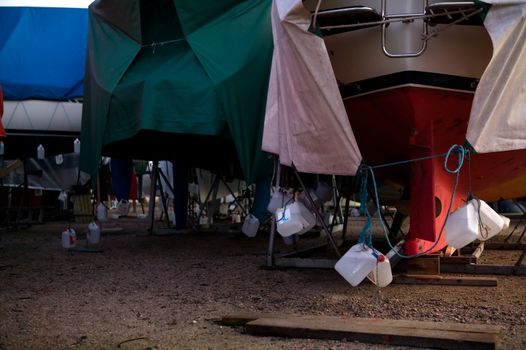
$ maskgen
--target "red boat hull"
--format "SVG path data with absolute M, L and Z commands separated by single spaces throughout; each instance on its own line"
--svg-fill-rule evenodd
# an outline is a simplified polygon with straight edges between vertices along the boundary
M 351 124 L 365 163 L 372 166 L 398 161 L 443 154 L 454 144 L 464 145 L 466 132 L 474 93 L 429 87 L 405 85 L 351 97 L 344 100 Z M 444 157 L 432 159 L 378 169 L 376 173 L 379 178 L 392 181 L 410 189 L 410 206 L 411 226 L 405 248 L 408 255 L 428 250 L 438 239 L 439 243 L 432 248 L 433 252 L 446 246 L 442 229 L 447 213 L 456 176 L 444 170 Z M 470 155 L 470 160 L 466 159 L 460 175 L 451 210 L 455 210 L 464 203 L 470 190 L 477 196 L 487 201 L 492 201 L 501 198 L 514 198 L 526 195 L 526 175 L 526 150 Z M 452 156 L 449 163 L 449 168 L 456 168 L 457 156 Z

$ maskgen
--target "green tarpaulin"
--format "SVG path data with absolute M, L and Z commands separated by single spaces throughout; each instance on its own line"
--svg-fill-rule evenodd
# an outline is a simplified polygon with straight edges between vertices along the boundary
M 270 19 L 271 0 L 154 0 L 98 0 L 89 7 L 89 26 L 88 53 L 83 113 L 81 167 L 91 174 L 96 174 L 101 154 L 119 157 L 155 159 L 185 159 L 197 165 L 225 165 L 231 161 L 239 165 L 243 178 L 251 183 L 269 165 L 261 150 L 261 138 L 273 46 Z

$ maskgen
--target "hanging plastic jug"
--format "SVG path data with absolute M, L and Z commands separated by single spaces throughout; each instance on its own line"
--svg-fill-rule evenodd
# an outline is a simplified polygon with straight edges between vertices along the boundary
M 105 221 L 107 218 L 107 210 L 104 204 L 100 203 L 99 203 L 96 208 L 97 220 L 100 221 Z
M 484 241 L 489 239 L 493 237 L 499 233 L 504 229 L 509 228 L 510 219 L 495 212 L 487 203 L 482 200 L 478 199 L 474 199 L 470 201 L 474 204 L 475 209 L 480 216 L 479 235 L 479 240 Z
M 302 234 L 310 230 L 316 223 L 316 219 L 312 213 L 299 201 L 291 204 L 285 208 L 278 208 L 275 213 L 278 233 L 285 237 L 295 234 Z
M 62 232 L 62 245 L 64 249 L 72 248 L 76 246 L 76 233 L 74 229 L 70 228 L 69 228 Z
M 99 243 L 100 242 L 100 238 L 101 232 L 99 227 L 93 220 L 88 226 L 87 238 L 87 242 L 90 244 L 95 245 Z
M 77 138 L 76 138 L 73 143 L 74 147 L 74 152 L 75 154 L 79 154 L 80 152 L 81 143 L 79 139 Z
M 45 157 L 45 150 L 42 144 L 40 144 L 37 148 L 37 159 L 44 159 Z
M 477 239 L 484 241 L 494 236 L 509 225 L 509 219 L 498 214 L 488 205 L 484 201 L 477 199 L 472 199 L 464 206 L 449 214 L 445 227 L 445 241 L 454 248 L 459 249 L 463 247 Z
M 255 237 L 257 234 L 259 227 L 260 223 L 257 217 L 256 217 L 252 214 L 250 214 L 246 216 L 242 227 L 242 231 L 246 236 L 251 237 Z

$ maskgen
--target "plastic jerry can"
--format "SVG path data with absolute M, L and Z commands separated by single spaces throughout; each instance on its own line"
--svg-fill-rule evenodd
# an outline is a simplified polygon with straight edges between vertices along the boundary
M 98 244 L 100 241 L 101 232 L 99 227 L 93 220 L 88 226 L 87 238 L 87 242 L 94 245 Z
M 105 221 L 107 218 L 107 211 L 105 206 L 101 203 L 99 203 L 96 208 L 96 214 L 97 220 L 101 221 Z
M 300 202 L 295 202 L 291 207 L 292 215 L 297 216 L 301 223 L 303 228 L 296 234 L 300 235 L 306 233 L 314 227 L 317 221 L 315 215 Z
M 297 217 L 292 215 L 291 206 L 287 206 L 286 208 L 278 208 L 275 214 L 277 226 L 277 230 L 280 235 L 284 237 L 290 236 L 299 232 L 303 229 L 303 225 Z
M 381 253 L 377 252 L 378 257 L 376 266 L 373 269 L 367 276 L 367 277 L 371 282 L 379 287 L 385 287 L 389 285 L 393 280 L 392 271 L 389 259 Z
M 376 267 L 378 254 L 370 248 L 362 243 L 358 243 L 350 248 L 338 261 L 335 266 L 336 271 L 348 282 L 353 286 L 358 286 L 375 267 Z
M 474 199 L 469 202 L 473 204 L 478 216 L 478 212 L 480 215 L 479 235 L 478 239 L 484 241 L 493 237 L 506 228 L 509 227 L 510 220 L 494 211 L 485 201 Z M 480 204 L 480 210 L 478 209 Z
M 70 228 L 69 228 L 62 232 L 62 245 L 64 249 L 72 248 L 76 246 L 76 233 L 74 229 Z
M 470 201 L 464 206 L 449 214 L 445 226 L 445 240 L 448 245 L 458 249 L 463 247 L 477 239 L 479 235 L 479 228 L 478 215 L 472 201 Z
M 76 138 L 73 143 L 74 147 L 74 153 L 76 154 L 80 154 L 80 149 L 81 143 L 79 139 L 77 138 Z
M 484 241 L 494 236 L 507 226 L 509 226 L 509 219 L 502 216 L 497 213 L 488 205 L 484 201 L 476 199 L 472 199 L 464 206 L 449 214 L 445 227 L 445 239 L 448 244 L 454 248 L 459 249 L 463 247 L 477 239 Z
M 42 144 L 39 144 L 38 148 L 37 146 L 37 159 L 41 159 L 40 160 L 45 158 L 45 149 Z
M 250 214 L 245 217 L 245 219 L 241 229 L 244 234 L 249 237 L 255 237 L 257 234 L 259 227 L 260 223 L 257 217 L 256 217 L 252 214 Z

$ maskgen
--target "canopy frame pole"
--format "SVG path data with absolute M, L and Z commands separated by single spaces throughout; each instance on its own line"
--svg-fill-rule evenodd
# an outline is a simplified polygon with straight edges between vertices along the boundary
M 341 192 L 338 188 L 336 177 L 335 175 L 332 175 L 332 179 L 333 199 L 333 203 L 335 210 L 334 216 L 336 217 L 337 215 L 338 219 L 338 222 L 341 223 L 343 222 L 343 214 L 342 209 L 340 203 L 342 197 L 342 193 Z
M 167 199 L 164 192 L 162 183 L 161 176 L 163 176 L 166 181 L 166 178 L 162 171 L 159 167 L 158 171 L 158 175 L 162 175 L 157 177 L 157 181 L 158 183 L 162 206 L 164 211 L 164 218 L 167 224 L 168 228 L 172 227 L 171 226 L 171 225 L 168 213 Z M 171 190 L 171 188 L 168 181 L 168 186 Z M 173 194 L 173 189 L 172 192 Z
M 274 248 L 275 244 L 276 224 L 277 224 L 276 220 L 275 213 L 270 213 L 272 214 L 271 219 L 271 223 L 269 237 L 269 241 L 267 253 L 267 267 L 272 267 L 274 264 Z M 276 176 L 275 187 L 277 191 L 279 191 L 281 176 L 281 165 L 279 161 L 279 156 L 276 160 L 277 165 L 276 168 Z
M 240 195 L 238 196 L 236 196 L 232 189 L 224 179 L 221 179 L 221 180 L 229 192 L 234 198 L 234 202 L 236 206 L 239 206 L 243 214 L 245 214 L 247 213 L 244 207 L 239 199 L 239 197 L 242 197 L 242 193 L 240 190 Z
M 346 239 L 348 223 L 349 214 L 350 206 L 350 202 L 352 193 L 352 189 L 351 184 L 346 184 L 348 185 L 346 189 L 345 198 L 345 206 L 343 216 L 343 217 L 342 240 L 345 241 Z
M 150 234 L 152 234 L 154 228 L 155 206 L 156 190 L 156 186 L 158 175 L 159 166 L 157 161 L 153 161 L 152 170 L 150 174 L 150 196 L 148 212 L 149 230 Z
M 199 222 L 203 212 L 204 208 L 207 204 L 212 193 L 218 186 L 220 180 L 218 175 L 216 175 L 209 190 L 205 199 L 201 204 L 199 210 L 198 216 L 197 216 L 195 225 L 199 226 Z M 216 191 L 216 195 L 213 197 L 216 197 L 217 193 Z

